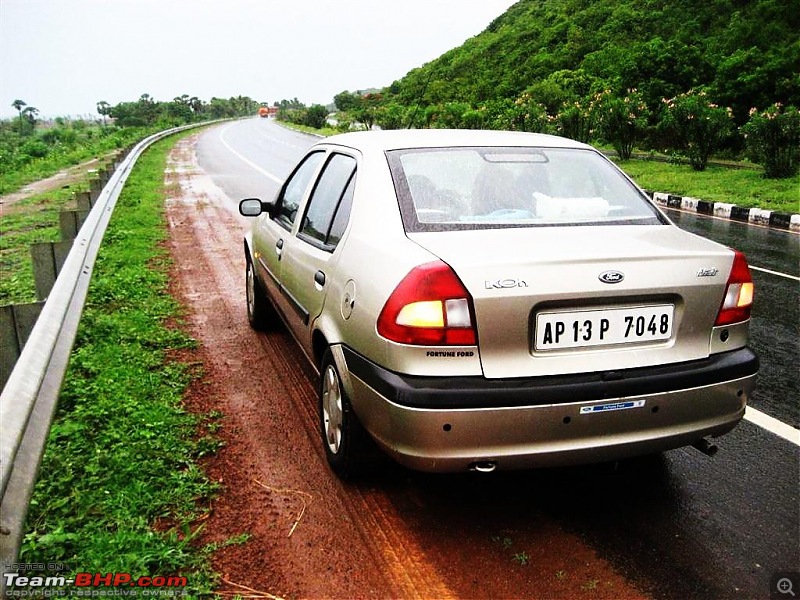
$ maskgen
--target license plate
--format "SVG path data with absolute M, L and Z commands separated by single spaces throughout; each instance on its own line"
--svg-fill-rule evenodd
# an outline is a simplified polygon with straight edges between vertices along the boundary
M 561 312 L 542 312 L 537 315 L 536 322 L 534 348 L 538 351 L 579 348 L 610 345 L 631 344 L 668 340 L 672 334 L 674 311 L 674 305 L 658 305 L 654 306 Z

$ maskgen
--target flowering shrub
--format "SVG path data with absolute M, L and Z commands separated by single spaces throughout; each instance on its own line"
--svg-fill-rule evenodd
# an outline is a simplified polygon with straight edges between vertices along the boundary
M 528 92 L 521 94 L 514 102 L 514 106 L 508 112 L 511 128 L 517 130 L 539 133 L 551 133 L 553 128 L 551 123 L 553 118 L 548 115 L 545 107 L 542 103 L 535 100 Z
M 709 156 L 716 150 L 731 132 L 733 127 L 732 109 L 720 107 L 710 101 L 704 91 L 691 90 L 674 98 L 663 99 L 664 109 L 662 114 L 661 123 L 673 141 L 674 148 L 687 157 L 693 169 L 699 171 L 705 170 Z
M 628 160 L 632 153 L 636 141 L 641 138 L 646 129 L 650 112 L 641 93 L 634 89 L 629 89 L 624 97 L 614 96 L 610 90 L 596 94 L 593 101 L 594 111 L 602 137 L 613 146 L 622 160 Z
M 750 112 L 750 119 L 741 129 L 746 139 L 748 151 L 753 161 L 764 166 L 766 178 L 784 178 L 793 176 L 800 171 L 800 110 L 795 107 L 784 107 L 779 102 L 760 112 L 753 108 Z
M 591 100 L 584 99 L 564 103 L 555 118 L 556 129 L 559 135 L 584 143 L 588 143 L 594 131 L 594 120 L 593 108 Z

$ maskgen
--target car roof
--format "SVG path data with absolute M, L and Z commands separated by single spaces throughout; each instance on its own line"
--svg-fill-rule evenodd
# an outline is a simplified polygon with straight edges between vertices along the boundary
M 417 148 L 466 147 L 539 147 L 589 149 L 590 146 L 566 138 L 544 134 L 522 132 L 487 130 L 410 129 L 403 130 L 380 130 L 346 133 L 333 136 L 320 141 L 319 144 L 334 144 L 369 152 Z

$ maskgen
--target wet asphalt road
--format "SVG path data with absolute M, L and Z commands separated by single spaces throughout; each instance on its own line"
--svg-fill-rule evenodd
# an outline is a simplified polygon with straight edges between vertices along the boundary
M 776 573 L 800 570 L 800 458 L 797 446 L 745 420 L 734 431 L 717 441 L 721 451 L 712 459 L 691 448 L 618 464 L 482 476 L 432 476 L 403 471 L 384 483 L 388 494 L 421 494 L 447 518 L 471 517 L 488 529 L 513 526 L 524 532 L 532 514 L 545 514 L 586 540 L 603 556 L 655 598 L 691 599 L 792 597 L 776 594 L 770 583 Z M 295 162 L 316 139 L 286 130 L 269 121 L 256 119 L 218 126 L 202 135 L 198 147 L 198 162 L 232 200 L 253 196 L 270 199 Z M 796 428 L 800 421 L 798 370 L 800 319 L 799 282 L 754 269 L 756 299 L 751 326 L 751 341 L 763 364 L 752 406 Z M 799 276 L 800 235 L 670 211 L 669 216 L 680 226 L 745 252 L 751 266 Z
M 670 210 L 667 215 L 682 228 L 744 252 L 749 262 L 756 289 L 756 294 L 751 325 L 751 343 L 758 353 L 761 361 L 758 386 L 751 401 L 751 405 L 796 428 L 800 427 L 800 381 L 798 370 L 800 359 L 800 283 L 796 278 L 800 277 L 800 235 L 785 231 L 749 225 L 744 223 Z

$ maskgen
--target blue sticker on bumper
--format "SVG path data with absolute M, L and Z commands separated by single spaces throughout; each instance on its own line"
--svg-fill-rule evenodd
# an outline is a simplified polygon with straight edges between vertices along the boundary
M 634 401 L 628 401 L 609 404 L 587 406 L 581 407 L 580 414 L 590 414 L 638 408 L 645 406 L 645 400 L 638 400 Z

